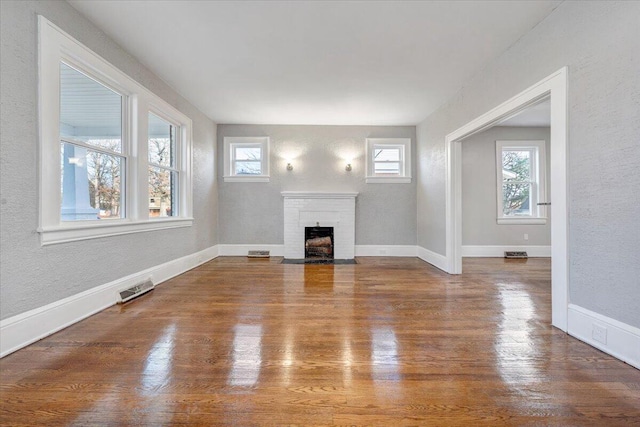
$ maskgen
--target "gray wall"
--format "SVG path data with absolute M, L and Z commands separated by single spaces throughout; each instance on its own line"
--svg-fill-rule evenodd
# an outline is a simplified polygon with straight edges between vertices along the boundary
M 445 136 L 470 121 L 564 66 L 569 68 L 568 98 L 569 262 L 569 302 L 640 328 L 640 261 L 640 225 L 640 200 L 638 196 L 640 185 L 640 54 L 640 2 L 587 2 L 565 2 L 496 60 L 489 64 L 452 99 L 418 126 L 418 245 L 441 254 L 445 254 Z
M 365 184 L 365 139 L 369 137 L 399 137 L 410 138 L 415 145 L 415 127 L 331 126 L 247 125 L 218 125 L 218 161 L 220 233 L 220 244 L 283 244 L 283 200 L 280 191 L 352 191 L 359 192 L 356 202 L 356 245 L 416 245 L 416 220 L 415 179 L 409 184 Z M 271 179 L 269 183 L 226 183 L 222 181 L 223 157 L 223 139 L 227 136 L 269 136 L 271 145 L 270 160 L 270 171 Z M 353 156 L 353 171 L 345 171 L 345 162 L 341 156 Z M 293 154 L 297 156 L 293 161 L 294 171 L 287 171 L 285 158 Z
M 550 132 L 548 127 L 506 127 L 498 126 L 487 130 L 463 140 L 462 145 L 462 245 L 550 245 L 550 220 L 544 225 L 497 225 L 496 148 L 496 140 L 543 140 L 547 143 L 545 150 L 547 159 L 546 182 L 549 182 L 549 151 Z M 524 240 L 524 233 L 528 234 L 529 240 Z
M 0 6 L 1 26 L 0 81 L 2 113 L 0 127 L 1 168 L 0 223 L 0 312 L 3 319 L 75 294 L 139 271 L 201 250 L 217 244 L 217 188 L 215 184 L 214 161 L 216 134 L 215 124 L 117 45 L 65 2 L 61 1 L 1 1 Z M 41 14 L 188 116 L 193 120 L 194 163 L 194 227 L 150 232 L 41 247 L 36 229 L 38 225 L 37 162 L 38 131 L 37 98 L 37 14 Z

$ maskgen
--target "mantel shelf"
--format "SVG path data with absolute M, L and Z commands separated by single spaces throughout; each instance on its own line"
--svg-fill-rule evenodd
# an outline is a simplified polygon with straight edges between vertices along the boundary
M 356 192 L 323 192 L 317 191 L 313 192 L 305 191 L 284 191 L 280 193 L 286 198 L 311 199 L 344 199 L 355 198 L 359 194 Z

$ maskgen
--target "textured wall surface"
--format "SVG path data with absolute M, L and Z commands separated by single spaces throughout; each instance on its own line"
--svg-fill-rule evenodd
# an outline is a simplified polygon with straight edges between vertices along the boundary
M 217 244 L 217 188 L 215 184 L 214 160 L 216 137 L 216 125 L 175 92 L 63 1 L 1 1 L 0 6 L 1 120 L 0 147 L 1 151 L 0 240 L 0 311 L 2 319 L 33 309 L 151 267 L 201 250 Z M 193 122 L 194 222 L 193 227 L 112 237 L 41 247 L 36 229 L 38 225 L 37 163 L 38 135 L 37 94 L 37 13 L 42 15 L 191 118 Z
M 496 219 L 497 215 L 496 156 L 496 140 L 546 140 L 546 146 L 545 150 L 547 159 L 546 182 L 549 183 L 549 128 L 533 127 L 494 127 L 463 140 L 462 145 L 462 245 L 550 245 L 550 221 L 545 225 L 498 225 Z M 525 241 L 523 237 L 524 233 L 528 234 L 529 239 Z
M 640 261 L 640 225 L 640 199 L 637 191 L 640 186 L 640 83 L 640 2 L 564 2 L 551 14 L 473 79 L 450 101 L 418 126 L 418 245 L 441 254 L 445 254 L 445 136 L 564 66 L 568 66 L 568 81 L 569 276 L 570 302 L 636 327 L 640 327 Z
M 282 191 L 352 191 L 359 192 L 356 202 L 356 245 L 413 245 L 416 241 L 416 220 L 415 179 L 409 184 L 365 184 L 365 138 L 395 137 L 410 138 L 415 142 L 415 127 L 328 126 L 244 125 L 218 125 L 218 169 L 220 211 L 220 244 L 283 244 L 284 215 Z M 223 139 L 227 136 L 269 136 L 271 141 L 270 164 L 271 179 L 269 183 L 226 183 L 222 181 Z M 353 171 L 345 171 L 346 157 L 353 157 Z M 286 171 L 287 158 L 292 158 L 293 171 Z

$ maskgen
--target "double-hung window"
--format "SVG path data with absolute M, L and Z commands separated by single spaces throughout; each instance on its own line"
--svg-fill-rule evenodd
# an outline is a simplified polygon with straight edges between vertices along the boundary
M 269 137 L 224 137 L 224 182 L 269 182 Z
M 497 224 L 546 224 L 546 191 L 545 176 L 546 162 L 544 141 L 496 141 L 497 193 Z
M 159 117 L 153 113 L 149 113 L 148 120 L 148 137 L 149 205 L 149 217 L 166 217 L 179 216 L 179 195 L 180 181 L 179 154 L 179 126 Z
M 191 120 L 41 16 L 39 16 L 40 184 L 39 231 L 43 245 L 92 238 L 191 225 Z
M 366 183 L 411 183 L 411 140 L 407 138 L 370 138 L 366 140 L 367 146 L 367 170 Z
M 126 216 L 124 198 L 124 188 L 128 151 L 123 141 L 123 116 L 124 96 L 64 62 L 60 62 L 60 113 L 59 124 L 61 169 L 61 197 L 60 222 L 122 218 Z

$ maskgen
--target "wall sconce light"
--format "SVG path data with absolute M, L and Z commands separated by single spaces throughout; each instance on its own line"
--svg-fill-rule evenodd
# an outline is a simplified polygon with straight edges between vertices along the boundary
M 350 171 L 352 170 L 352 166 L 351 163 L 348 163 L 345 168 L 346 171 Z
M 292 171 L 293 169 L 293 165 L 291 163 L 287 163 L 286 169 L 289 171 Z

